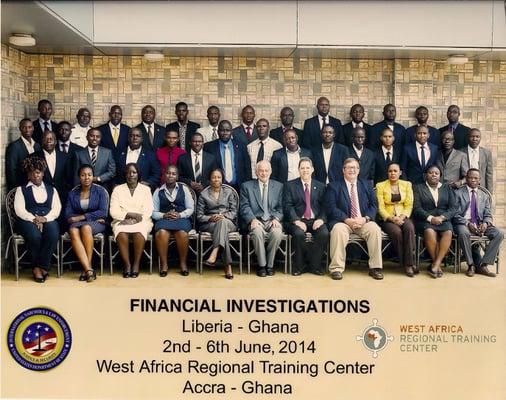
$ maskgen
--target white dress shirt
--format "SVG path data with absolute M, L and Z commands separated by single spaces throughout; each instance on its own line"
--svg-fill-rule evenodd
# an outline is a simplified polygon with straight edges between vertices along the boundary
M 327 176 L 326 183 L 327 185 L 329 183 L 328 174 L 333 146 L 333 142 L 332 145 L 330 148 L 325 148 L 322 144 L 323 155 L 325 167 L 325 171 L 327 172 Z
M 21 135 L 21 139 L 25 146 L 29 154 L 35 153 L 34 152 L 34 142 L 32 138 L 30 142 L 27 140 L 22 136 Z
M 154 123 L 150 124 L 146 124 L 144 121 L 143 124 L 147 134 L 148 134 L 150 144 L 152 145 L 154 140 L 155 130 L 155 125 Z M 149 136 L 149 128 L 151 128 L 151 136 Z
M 307 182 L 307 186 L 309 193 L 309 197 L 311 200 L 311 193 L 312 189 L 311 184 L 312 186 L 312 182 L 311 180 L 308 184 Z M 306 184 L 301 178 L 302 186 L 302 188 L 305 196 L 305 194 Z M 315 217 L 314 213 L 310 204 L 311 210 L 311 219 L 314 219 Z
M 300 146 L 296 151 L 292 152 L 287 149 L 286 149 L 288 168 L 288 175 L 287 180 L 289 181 L 300 177 L 298 167 L 300 159 Z
M 469 167 L 479 169 L 479 146 L 475 149 L 468 145 L 469 163 Z
M 83 147 L 86 147 L 88 143 L 87 140 L 87 133 L 90 128 L 91 130 L 91 126 L 83 127 L 77 123 L 72 127 L 70 138 L 70 141 L 79 145 Z
M 363 128 L 363 122 L 355 123 L 353 120 L 352 123 L 352 127 L 355 128 L 360 127 L 358 128 Z
M 121 130 L 120 132 L 121 123 L 120 123 L 116 126 L 109 122 L 109 125 L 108 123 L 110 130 L 112 139 L 114 144 L 114 132 L 115 127 L 117 129 L 118 137 L 118 142 L 119 140 L 120 134 Z M 115 144 L 116 146 L 117 144 L 117 143 Z
M 438 206 L 439 192 L 439 188 L 442 187 L 442 183 L 439 182 L 436 188 L 434 190 L 426 181 L 426 184 L 429 190 L 436 206 L 437 207 Z M 427 217 L 427 221 L 430 223 L 433 217 L 432 215 L 431 215 Z
M 201 134 L 203 137 L 204 143 L 210 142 L 211 141 L 216 139 L 213 139 L 213 129 L 217 130 L 216 131 L 216 138 L 218 138 L 218 126 L 214 127 L 210 125 L 207 126 L 198 128 L 196 132 Z
M 200 176 L 203 177 L 203 172 L 202 174 L 203 167 L 203 163 L 202 150 L 198 153 L 197 154 L 194 150 L 190 150 L 190 154 L 191 158 L 192 167 L 195 177 L 195 168 L 197 157 L 200 165 Z
M 126 164 L 133 163 L 137 163 L 139 157 L 141 153 L 142 146 L 137 149 L 134 150 L 129 147 L 131 146 L 128 146 L 127 149 Z
M 17 217 L 26 221 L 33 221 L 35 215 L 26 210 L 25 201 L 21 185 L 16 190 L 14 202 L 14 209 Z M 56 189 L 54 189 L 51 207 L 50 211 L 45 217 L 48 222 L 56 220 L 60 214 L 61 208 L 60 200 Z M 43 181 L 39 187 L 30 182 L 25 187 L 33 186 L 32 187 L 34 198 L 37 203 L 44 203 L 47 199 L 47 192 Z
M 56 165 L 56 152 L 55 150 L 50 153 L 49 153 L 45 150 L 43 150 L 44 155 L 48 168 L 51 177 L 55 177 L 54 176 Z
M 39 122 L 41 129 L 43 133 L 45 129 L 45 122 L 49 123 L 48 124 L 48 130 L 52 131 L 56 133 L 54 130 L 55 128 L 56 130 L 56 126 L 52 126 L 51 120 L 45 121 L 40 117 L 39 116 L 38 121 Z
M 466 184 L 466 188 L 468 189 L 469 200 L 469 204 L 466 211 L 465 215 L 465 219 L 468 221 L 471 221 L 471 206 L 472 190 L 476 191 L 475 192 L 476 202 L 478 199 L 478 188 L 474 189 L 472 189 L 468 186 Z
M 429 147 L 428 142 L 424 144 L 425 164 L 427 165 L 428 162 L 430 158 L 431 152 Z M 416 142 L 417 153 L 419 162 L 421 165 L 421 149 L 422 145 L 418 142 Z
M 63 150 L 63 146 L 61 145 L 65 144 L 66 146 L 66 152 L 64 153 L 68 154 L 69 152 L 71 142 L 69 139 L 67 142 L 63 142 L 59 141 L 57 143 L 58 148 L 61 152 L 65 152 Z
M 325 116 L 318 115 L 320 126 L 320 130 L 322 129 L 324 125 L 329 123 L 329 117 L 327 116 L 323 117 Z
M 354 190 L 355 188 L 355 193 L 357 202 L 356 207 L 357 205 L 357 218 L 361 218 L 362 216 L 360 209 L 360 201 L 358 193 L 358 189 L 357 185 L 358 181 L 352 182 L 349 182 L 349 181 L 345 179 L 345 181 L 350 199 L 350 206 L 351 204 L 351 185 L 352 183 L 355 185 Z
M 391 153 L 390 154 L 390 159 L 393 160 L 393 146 L 389 149 L 388 149 L 383 146 L 382 145 L 382 149 L 385 161 L 387 158 L 387 152 Z
M 352 145 L 355 152 L 359 158 L 361 158 L 363 151 L 364 147 L 361 147 L 363 148 L 359 150 L 355 145 L 354 143 L 353 145 Z
M 252 177 L 254 179 L 256 179 L 256 162 L 259 150 L 262 142 L 260 139 L 256 139 L 247 145 L 247 149 L 250 156 L 251 163 Z M 263 141 L 264 145 L 264 160 L 270 162 L 273 152 L 277 150 L 282 148 L 282 145 L 277 141 L 269 137 Z

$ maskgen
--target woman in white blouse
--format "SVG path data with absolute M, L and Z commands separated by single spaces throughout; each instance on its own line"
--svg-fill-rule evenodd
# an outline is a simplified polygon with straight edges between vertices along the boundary
M 110 214 L 113 219 L 112 224 L 113 234 L 119 250 L 120 255 L 124 264 L 123 278 L 137 278 L 139 273 L 139 266 L 146 239 L 153 226 L 151 216 L 153 210 L 153 206 L 150 188 L 147 186 L 139 183 L 139 173 L 137 164 L 130 163 L 125 166 L 126 183 L 115 187 L 111 195 L 110 210 Z M 129 237 L 132 237 L 134 252 L 132 261 L 130 260 L 129 251 Z
M 44 159 L 33 156 L 23 160 L 22 167 L 28 177 L 28 182 L 25 186 L 21 186 L 16 189 L 14 204 L 14 210 L 18 219 L 16 223 L 16 231 L 23 236 L 31 259 L 33 278 L 36 283 L 44 283 L 48 275 L 52 255 L 56 249 L 59 237 L 59 226 L 57 220 L 61 210 L 61 203 L 57 192 L 54 187 L 43 183 L 43 178 L 47 165 Z

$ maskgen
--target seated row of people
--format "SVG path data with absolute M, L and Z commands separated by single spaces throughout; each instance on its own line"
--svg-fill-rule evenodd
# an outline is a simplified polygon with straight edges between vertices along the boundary
M 281 241 L 283 230 L 292 236 L 295 251 L 292 273 L 297 276 L 307 271 L 323 276 L 321 261 L 330 236 L 330 272 L 332 279 L 341 280 L 346 263 L 346 249 L 351 232 L 366 240 L 369 257 L 369 274 L 375 279 L 382 279 L 382 233 L 375 221 L 378 213 L 381 227 L 392 239 L 393 246 L 407 275 L 413 277 L 418 271 L 413 259 L 415 229 L 422 236 L 432 261 L 428 274 L 435 278 L 442 276 L 441 264 L 451 244 L 453 219 L 469 267 L 466 275 L 471 276 L 476 272 L 489 276 L 495 276 L 487 268 L 496 258 L 504 234 L 494 227 L 491 213 L 490 196 L 477 188 L 480 180 L 479 170 L 472 168 L 467 171 L 465 185 L 455 192 L 449 185 L 440 183 L 440 168 L 435 165 L 427 169 L 425 182 L 412 188 L 411 182 L 400 180 L 401 170 L 397 163 L 388 165 L 388 179 L 377 184 L 376 194 L 368 182 L 360 178 L 360 164 L 355 158 L 348 158 L 343 162 L 342 177 L 326 186 L 312 177 L 314 170 L 312 160 L 303 156 L 298 163 L 299 177 L 282 184 L 270 178 L 272 171 L 270 163 L 264 160 L 256 164 L 256 179 L 242 183 L 240 200 L 233 189 L 223 185 L 226 175 L 219 167 L 210 171 L 209 179 L 210 185 L 201 191 L 196 207 L 193 195 L 187 187 L 178 183 L 178 167 L 169 165 L 166 170 L 165 183 L 152 194 L 148 186 L 141 182 L 141 171 L 137 163 L 127 163 L 125 170 L 125 183 L 116 186 L 112 192 L 109 211 L 107 207 L 107 191 L 94 183 L 94 174 L 92 165 L 82 165 L 78 171 L 80 184 L 69 193 L 64 214 L 75 253 L 83 268 L 80 280 L 91 282 L 97 277 L 92 265 L 93 235 L 105 232 L 110 214 L 112 231 L 124 266 L 124 278 L 137 277 L 145 241 L 155 222 L 154 237 L 160 260 L 160 276 L 166 276 L 168 269 L 167 253 L 170 237 L 174 237 L 178 248 L 180 273 L 187 276 L 188 233 L 192 228 L 192 216 L 195 211 L 200 232 L 212 233 L 212 248 L 205 263 L 213 267 L 221 250 L 227 279 L 233 278 L 228 234 L 239 229 L 238 220 L 242 223 L 242 230 L 250 233 L 258 260 L 257 274 L 262 277 L 274 274 L 274 257 Z M 29 157 L 22 163 L 30 183 L 17 188 L 15 195 L 15 210 L 18 220 L 16 228 L 25 238 L 32 262 L 35 282 L 45 282 L 50 260 L 59 236 L 57 219 L 61 209 L 58 193 L 50 184 L 44 184 L 43 177 L 48 165 L 40 157 Z M 483 258 L 469 246 L 470 234 L 486 235 L 491 241 Z M 129 252 L 129 242 L 133 241 L 133 257 Z M 308 240 L 307 232 L 312 234 L 312 240 Z

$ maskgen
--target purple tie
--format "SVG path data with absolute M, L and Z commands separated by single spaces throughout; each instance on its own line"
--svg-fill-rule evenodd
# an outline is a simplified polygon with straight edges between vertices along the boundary
M 471 223 L 475 225 L 478 225 L 478 212 L 477 208 L 476 195 L 475 190 L 471 190 L 471 205 L 470 203 L 471 211 Z
M 311 207 L 310 194 L 307 182 L 305 185 L 304 195 L 305 193 L 305 203 L 306 205 L 305 210 L 303 216 L 303 218 L 308 220 L 311 219 Z

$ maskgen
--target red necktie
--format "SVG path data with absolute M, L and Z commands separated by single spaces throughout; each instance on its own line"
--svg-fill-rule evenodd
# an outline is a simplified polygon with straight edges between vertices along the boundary
M 305 196 L 305 203 L 306 205 L 305 210 L 303 216 L 304 219 L 311 219 L 311 204 L 309 188 L 307 183 L 305 183 L 305 188 L 304 192 Z
M 350 207 L 350 217 L 353 218 L 357 218 L 358 216 L 357 196 L 356 191 L 355 184 L 353 183 L 351 184 L 350 195 L 351 204 Z
M 251 127 L 247 126 L 249 127 L 246 127 L 246 133 L 249 140 L 251 137 Z

